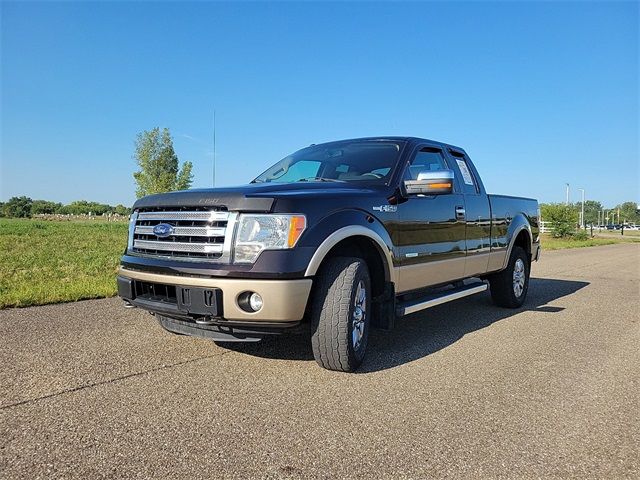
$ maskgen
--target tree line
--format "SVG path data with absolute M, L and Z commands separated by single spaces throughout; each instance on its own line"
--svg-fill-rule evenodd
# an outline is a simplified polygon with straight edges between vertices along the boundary
M 573 204 L 550 203 L 540 203 L 541 220 L 549 223 L 555 237 L 578 237 L 584 234 L 578 230 L 582 206 L 582 202 L 572 203 Z M 624 202 L 612 208 L 604 208 L 600 201 L 586 200 L 584 206 L 584 226 L 612 224 L 640 224 L 640 211 L 636 202 Z
M 593 200 L 586 200 L 584 204 L 584 221 L 585 225 L 595 225 L 609 223 L 620 224 L 624 223 L 629 224 L 640 224 L 640 212 L 638 209 L 638 203 L 629 201 L 619 204 L 612 208 L 607 208 L 603 206 L 601 202 Z M 576 222 L 578 221 L 582 206 L 582 202 L 576 202 L 568 205 L 556 203 L 542 203 L 540 206 L 543 220 L 548 217 L 552 210 L 564 209 L 573 215 L 577 215 Z M 608 222 L 604 219 L 608 217 Z
M 126 216 L 130 215 L 130 208 L 120 204 L 113 206 L 105 204 L 83 200 L 75 201 L 65 205 L 55 202 L 44 200 L 33 200 L 27 196 L 11 197 L 7 202 L 0 202 L 0 216 L 10 218 L 29 218 L 35 215 L 44 214 L 79 215 L 103 215 L 116 214 Z

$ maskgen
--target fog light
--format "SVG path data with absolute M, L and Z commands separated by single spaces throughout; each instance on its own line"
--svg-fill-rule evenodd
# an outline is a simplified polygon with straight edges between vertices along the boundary
M 260 310 L 262 308 L 263 304 L 263 300 L 261 296 L 257 293 L 254 293 L 250 295 L 249 300 L 249 304 L 252 310 L 256 312 Z

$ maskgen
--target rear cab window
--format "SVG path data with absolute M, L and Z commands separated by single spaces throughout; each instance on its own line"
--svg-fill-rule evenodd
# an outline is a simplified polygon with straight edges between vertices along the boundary
M 465 194 L 479 194 L 479 188 L 472 169 L 469 165 L 466 156 L 461 152 L 454 150 L 450 150 L 449 152 L 453 160 L 453 168 L 455 176 L 458 178 L 458 182 Z

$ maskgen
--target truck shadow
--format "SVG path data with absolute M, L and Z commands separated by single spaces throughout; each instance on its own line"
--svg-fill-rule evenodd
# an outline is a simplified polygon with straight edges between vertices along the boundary
M 389 369 L 420 359 L 449 346 L 469 333 L 489 326 L 497 322 L 514 316 L 524 311 L 547 313 L 556 313 L 565 309 L 561 306 L 552 306 L 548 304 L 576 292 L 590 284 L 586 282 L 536 278 L 532 278 L 527 301 L 522 308 L 513 310 L 496 307 L 492 303 L 489 293 L 480 294 L 439 306 L 406 317 L 398 321 L 394 330 L 390 332 L 372 330 L 370 335 L 367 356 L 357 373 L 367 373 Z M 314 360 L 308 335 L 300 334 L 269 338 L 257 344 L 237 344 L 232 350 L 255 356 L 285 360 Z

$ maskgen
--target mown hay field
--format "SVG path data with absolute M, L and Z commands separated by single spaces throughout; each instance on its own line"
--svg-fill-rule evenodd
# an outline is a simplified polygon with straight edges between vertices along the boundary
M 0 219 L 0 308 L 27 306 L 112 296 L 116 294 L 115 277 L 119 260 L 127 241 L 127 222 L 107 222 L 99 220 L 75 221 L 47 221 L 24 219 Z

